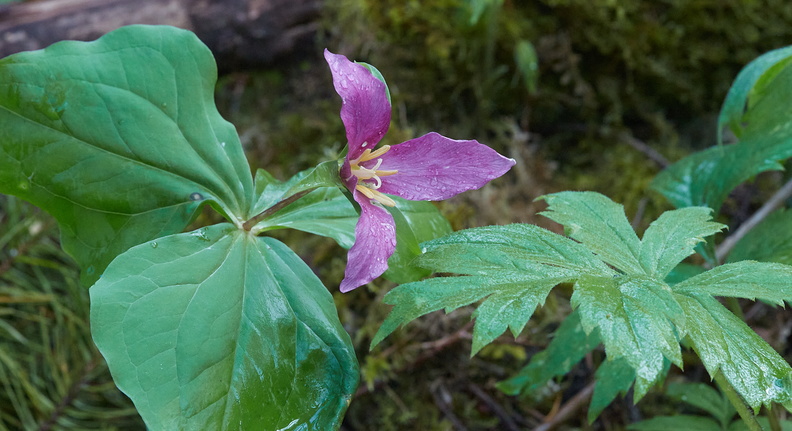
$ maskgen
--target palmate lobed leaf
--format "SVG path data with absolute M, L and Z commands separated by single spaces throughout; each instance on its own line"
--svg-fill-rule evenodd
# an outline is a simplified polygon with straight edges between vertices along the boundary
M 106 359 L 118 386 L 132 399 L 150 429 L 291 429 L 324 430 L 337 428 L 358 381 L 357 363 L 350 339 L 339 323 L 330 294 L 307 266 L 284 245 L 274 239 L 255 237 L 226 223 L 192 232 L 169 236 L 131 248 L 115 260 L 91 291 L 91 324 L 95 342 Z
M 586 275 L 578 279 L 572 298 L 572 304 L 579 310 L 583 327 L 588 333 L 597 328 L 610 360 L 622 359 L 636 371 L 635 399 L 639 401 L 652 385 L 656 383 L 663 374 L 665 358 L 682 368 L 682 360 L 679 342 L 686 328 L 686 316 L 667 285 L 654 279 L 627 275 L 619 277 L 595 277 Z
M 465 230 L 423 244 L 425 251 L 417 263 L 436 272 L 456 273 L 463 276 L 435 278 L 399 286 L 387 294 L 384 301 L 395 306 L 373 340 L 374 346 L 396 328 L 426 313 L 442 309 L 447 311 L 482 300 L 475 313 L 473 353 L 509 328 L 516 336 L 555 284 L 574 281 L 573 304 L 585 334 L 596 335 L 604 345 L 609 364 L 623 364 L 605 373 L 612 377 L 620 376 L 618 385 L 604 389 L 598 405 L 590 412 L 593 416 L 635 379 L 636 399 L 640 399 L 651 385 L 664 378 L 671 363 L 683 366 L 679 342 L 688 334 L 711 375 L 721 371 L 741 391 L 753 392 L 746 398 L 754 409 L 772 401 L 785 402 L 792 394 L 785 377 L 792 370 L 770 346 L 710 296 L 762 297 L 775 301 L 790 300 L 792 268 L 781 265 L 755 262 L 726 265 L 696 275 L 700 270 L 678 279 L 673 287 L 665 280 L 705 237 L 719 231 L 723 226 L 710 220 L 711 209 L 687 208 L 667 212 L 655 221 L 640 240 L 631 230 L 621 207 L 597 193 L 566 192 L 545 197 L 549 204 L 546 215 L 564 224 L 567 232 L 580 243 L 531 225 L 494 226 Z M 501 386 L 512 392 L 533 387 L 532 377 L 545 382 L 549 372 L 541 365 L 529 366 L 529 370 Z M 576 348 L 550 350 L 555 361 L 578 358 Z
M 426 201 L 411 201 L 397 197 L 392 197 L 398 206 L 387 208 L 393 217 L 396 224 L 397 240 L 396 249 L 393 255 L 388 260 L 388 269 L 383 276 L 389 280 L 400 284 L 417 281 L 431 274 L 431 271 L 416 264 L 415 260 L 422 252 L 420 244 L 451 233 L 452 229 L 448 221 L 433 203 Z
M 697 295 L 706 293 L 713 296 L 736 297 L 754 300 L 758 298 L 780 305 L 787 301 L 792 300 L 792 266 L 777 263 L 745 261 L 721 265 L 688 279 L 673 286 L 673 290 L 680 293 Z
M 652 222 L 643 235 L 639 259 L 642 266 L 650 276 L 663 280 L 683 260 L 694 253 L 694 248 L 706 238 L 719 232 L 727 226 L 711 221 L 712 209 L 704 207 L 689 207 L 662 213 L 659 218 Z
M 506 226 L 474 228 L 452 234 L 423 244 L 425 251 L 416 261 L 419 265 L 436 272 L 449 272 L 469 275 L 464 277 L 435 278 L 399 286 L 385 296 L 384 302 L 396 305 L 371 342 L 373 347 L 400 326 L 422 315 L 441 309 L 448 311 L 486 298 L 476 311 L 472 355 L 509 328 L 515 336 L 520 333 L 537 306 L 543 304 L 548 293 L 557 284 L 576 279 L 584 270 L 609 276 L 614 273 L 578 243 L 535 226 L 514 224 Z
M 748 405 L 757 410 L 763 405 L 770 405 L 774 402 L 782 404 L 788 409 L 792 408 L 792 369 L 785 360 L 741 320 L 736 317 L 714 298 L 705 294 L 677 294 L 676 298 L 688 316 L 695 317 L 697 324 L 688 326 L 688 335 L 694 349 L 711 376 L 721 373 L 741 395 Z
M 63 246 L 82 266 L 85 285 L 95 281 L 114 257 L 134 245 L 184 229 L 201 203 L 209 202 L 234 222 L 246 219 L 253 192 L 252 178 L 234 127 L 220 117 L 214 105 L 215 63 L 210 51 L 192 33 L 169 26 L 131 26 L 114 31 L 93 42 L 59 42 L 44 50 L 15 54 L 0 61 L 0 192 L 22 197 L 52 214 L 61 225 Z
M 639 261 L 641 244 L 639 239 L 624 215 L 623 206 L 612 201 L 599 193 L 589 192 L 563 192 L 545 196 L 541 198 L 547 202 L 549 208 L 541 214 L 564 226 L 567 235 L 583 244 L 605 262 L 626 273 L 640 273 L 644 272 Z

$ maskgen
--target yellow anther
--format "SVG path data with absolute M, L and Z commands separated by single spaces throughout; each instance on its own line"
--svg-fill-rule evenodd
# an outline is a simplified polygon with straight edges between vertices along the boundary
M 389 145 L 384 145 L 376 150 L 372 152 L 371 149 L 366 149 L 359 157 L 355 159 L 350 161 L 350 165 L 357 165 L 362 162 L 372 160 L 381 156 L 391 149 Z
M 371 149 L 367 149 L 357 158 L 350 161 L 351 173 L 360 180 L 375 180 L 374 184 L 361 181 L 356 185 L 356 189 L 368 198 L 376 201 L 386 206 L 395 206 L 396 204 L 393 200 L 377 190 L 382 186 L 382 181 L 379 177 L 393 175 L 398 173 L 398 170 L 379 170 L 383 160 L 380 157 L 389 151 L 390 146 L 385 145 L 372 152 Z M 359 165 L 360 163 L 373 160 L 377 159 L 376 165 L 368 168 Z
M 358 184 L 355 189 L 368 198 L 376 201 L 386 206 L 395 207 L 396 203 L 392 199 L 378 191 L 372 189 L 364 185 Z

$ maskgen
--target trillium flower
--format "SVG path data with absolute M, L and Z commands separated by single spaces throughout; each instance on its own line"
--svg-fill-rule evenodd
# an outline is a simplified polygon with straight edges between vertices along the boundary
M 385 208 L 397 205 L 388 194 L 411 200 L 441 200 L 450 198 L 462 192 L 479 188 L 508 171 L 516 162 L 473 140 L 454 140 L 433 132 L 398 145 L 375 148 L 390 126 L 391 108 L 385 84 L 377 78 L 363 65 L 351 62 L 345 57 L 325 50 L 324 54 L 332 73 L 335 90 L 341 97 L 343 102 L 340 115 L 345 127 L 349 150 L 340 170 L 341 179 L 362 209 L 355 230 L 355 241 L 348 253 L 348 261 L 340 291 L 347 292 L 371 281 L 383 274 L 388 269 L 387 260 L 396 250 L 395 220 Z

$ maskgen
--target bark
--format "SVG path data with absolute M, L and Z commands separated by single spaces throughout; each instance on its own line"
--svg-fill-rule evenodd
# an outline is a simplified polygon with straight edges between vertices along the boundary
M 118 27 L 133 24 L 153 24 L 170 25 L 191 30 L 214 52 L 220 66 L 225 69 L 269 64 L 284 56 L 311 47 L 318 23 L 322 0 L 45 0 L 31 2 L 0 5 L 0 58 L 21 51 L 40 49 L 60 40 L 93 40 Z

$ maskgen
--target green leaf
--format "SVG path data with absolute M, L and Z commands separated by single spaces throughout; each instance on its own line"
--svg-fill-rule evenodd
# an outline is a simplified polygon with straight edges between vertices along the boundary
M 615 203 L 601 194 L 592 192 L 562 192 L 540 197 L 548 203 L 548 209 L 541 214 L 563 225 L 568 236 L 583 243 L 587 248 L 595 253 L 605 262 L 626 273 L 645 273 L 639 262 L 641 243 L 628 221 L 624 213 L 623 206 Z
M 677 284 L 699 274 L 703 273 L 706 269 L 701 266 L 683 263 L 679 263 L 665 278 L 665 282 L 670 286 Z
M 725 397 L 717 390 L 711 386 L 703 383 L 673 383 L 668 385 L 666 393 L 669 397 L 682 401 L 707 412 L 713 417 L 719 421 L 723 430 L 727 427 L 736 413 L 734 408 L 726 397 Z
M 737 81 L 723 108 L 719 124 L 729 123 L 742 139 L 737 144 L 714 147 L 694 154 L 681 160 L 659 174 L 652 183 L 652 187 L 664 195 L 677 207 L 696 206 L 707 206 L 717 211 L 732 190 L 738 185 L 761 172 L 783 169 L 779 162 L 792 156 L 792 108 L 788 102 L 792 95 L 792 57 L 781 59 L 792 54 L 792 48 L 785 48 L 761 61 Z M 742 114 L 748 96 L 748 110 Z M 748 85 L 754 86 L 748 91 Z
M 520 72 L 526 88 L 530 94 L 534 94 L 537 88 L 538 74 L 539 69 L 537 53 L 532 43 L 527 40 L 519 40 L 515 47 L 514 56 L 517 69 Z
M 374 66 L 364 62 L 355 62 L 356 64 L 360 64 L 370 71 L 373 76 L 382 82 L 385 86 L 386 94 L 389 104 L 392 104 L 390 91 L 384 77 L 380 71 Z
M 692 207 L 665 212 L 651 224 L 644 234 L 641 245 L 640 256 L 640 261 L 647 273 L 660 279 L 665 278 L 677 264 L 687 257 L 694 253 L 694 247 L 707 237 L 720 231 L 726 226 L 711 221 L 712 209 L 703 207 Z
M 747 233 L 735 246 L 728 256 L 728 262 L 736 262 L 746 260 L 752 260 L 768 262 L 773 262 L 792 265 L 792 211 L 781 209 L 772 213 L 764 220 Z
M 503 5 L 503 0 L 467 0 L 470 8 L 470 16 L 469 25 L 476 25 L 479 21 L 487 9 L 492 8 L 499 8 Z
M 743 126 L 741 122 L 744 111 L 748 103 L 749 95 L 757 82 L 771 69 L 779 65 L 784 66 L 792 59 L 792 46 L 774 50 L 766 53 L 749 63 L 738 75 L 731 87 L 724 101 L 718 120 L 718 143 L 723 144 L 722 133 L 723 129 L 727 124 L 738 137 L 742 134 Z
M 572 305 L 579 309 L 582 325 L 586 333 L 598 329 L 608 357 L 612 360 L 623 358 L 636 370 L 635 398 L 639 400 L 662 375 L 665 357 L 678 366 L 682 367 L 682 362 L 679 339 L 685 332 L 685 315 L 667 285 L 652 279 L 627 276 L 615 277 L 597 277 L 586 275 L 579 278 L 572 296 Z
M 255 231 L 260 232 L 275 229 L 290 228 L 331 238 L 344 248 L 350 248 L 354 242 L 354 230 L 358 215 L 352 206 L 340 190 L 334 187 L 326 187 L 314 190 L 298 200 L 285 207 L 270 217 L 263 220 L 256 225 Z
M 765 142 L 760 145 L 748 141 L 712 148 L 696 153 L 681 160 L 660 173 L 651 183 L 651 188 L 659 192 L 678 208 L 692 206 L 706 206 L 712 208 L 717 212 L 731 191 L 740 184 L 762 172 L 783 169 L 779 162 L 792 156 L 792 142 L 788 139 L 776 139 Z
M 331 295 L 311 271 L 289 248 L 274 239 L 255 237 L 226 223 L 188 233 L 172 235 L 132 248 L 114 260 L 98 283 L 91 288 L 91 327 L 96 344 L 106 359 L 117 384 L 133 401 L 150 429 L 295 429 L 318 430 L 337 429 L 357 384 L 358 370 L 353 347 L 336 314 Z
M 634 369 L 630 366 L 624 358 L 612 360 L 608 356 L 608 359 L 600 365 L 595 374 L 596 382 L 589 408 L 587 416 L 587 420 L 591 423 L 597 418 L 606 407 L 612 403 L 616 396 L 620 394 L 625 395 L 635 380 L 636 376 Z
M 689 415 L 678 415 L 674 416 L 662 416 L 649 419 L 628 425 L 627 429 L 637 431 L 664 431 L 673 430 L 696 431 L 722 431 L 721 426 L 713 420 L 705 417 Z
M 601 274 L 613 274 L 610 270 L 579 244 L 535 226 L 514 224 L 507 226 L 492 226 L 465 230 L 422 244 L 427 251 L 417 259 L 418 265 L 434 271 L 466 274 L 470 276 L 437 278 L 398 286 L 385 296 L 384 301 L 395 306 L 371 342 L 373 347 L 400 326 L 422 315 L 441 309 L 449 311 L 487 297 L 474 314 L 477 320 L 473 336 L 473 354 L 509 328 L 515 336 L 519 334 L 538 305 L 542 304 L 550 290 L 557 284 L 577 278 L 583 270 Z
M 738 297 L 754 300 L 758 298 L 783 306 L 784 301 L 792 301 L 792 266 L 774 263 L 749 261 L 739 262 L 721 265 L 673 286 L 675 292 L 687 294 L 700 294 L 704 293 L 715 296 Z
M 785 50 L 787 57 L 779 61 L 762 74 L 751 89 L 748 100 L 748 108 L 740 121 L 743 128 L 740 139 L 745 141 L 765 138 L 769 136 L 789 138 L 792 133 L 792 110 L 788 103 L 789 98 L 792 97 L 792 46 Z
M 691 320 L 695 319 L 696 325 L 688 325 L 688 335 L 693 347 L 712 377 L 720 371 L 748 404 L 756 410 L 763 405 L 770 405 L 773 401 L 782 404 L 789 409 L 792 405 L 792 369 L 785 360 L 741 320 L 736 317 L 715 299 L 708 294 L 675 294 L 678 302 Z
M 0 61 L 0 192 L 18 196 L 50 212 L 61 225 L 63 246 L 83 268 L 83 281 L 89 284 L 97 279 L 112 259 L 130 247 L 156 237 L 184 230 L 202 202 L 209 202 L 236 223 L 247 218 L 253 189 L 249 170 L 235 128 L 219 116 L 214 104 L 215 64 L 211 52 L 190 32 L 170 27 L 132 26 L 113 31 L 94 42 L 61 42 L 43 50 L 15 54 Z
M 421 243 L 434 239 L 452 232 L 451 225 L 433 203 L 424 201 L 411 201 L 397 197 L 392 197 L 397 204 L 395 208 L 387 207 L 393 217 L 396 224 L 397 243 L 395 252 L 388 260 L 389 268 L 383 276 L 395 283 L 402 284 L 419 280 L 431 274 L 430 270 L 415 265 L 415 258 L 421 254 Z
M 750 431 L 747 425 L 741 420 L 736 420 L 729 426 L 728 431 Z M 769 421 L 766 417 L 758 417 L 757 420 L 759 424 L 763 430 L 769 430 L 771 429 Z M 792 431 L 792 421 L 786 420 L 782 420 L 778 422 L 780 422 L 782 431 Z
M 315 168 L 300 172 L 284 183 L 274 178 L 267 170 L 260 169 L 256 172 L 255 185 L 256 202 L 250 214 L 257 215 L 284 200 L 299 193 L 304 193 L 313 189 L 327 187 L 344 187 L 338 174 L 339 168 L 337 159 L 318 164 Z
M 524 367 L 514 376 L 497 384 L 498 389 L 510 395 L 518 395 L 533 392 L 542 388 L 553 378 L 566 374 L 589 352 L 600 344 L 600 339 L 596 330 L 588 334 L 583 329 L 580 323 L 579 313 L 575 310 L 566 318 L 555 332 L 554 337 L 546 349 L 534 355 L 528 364 Z

